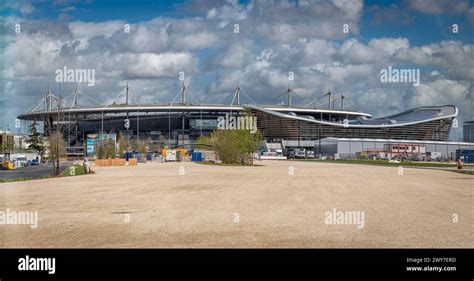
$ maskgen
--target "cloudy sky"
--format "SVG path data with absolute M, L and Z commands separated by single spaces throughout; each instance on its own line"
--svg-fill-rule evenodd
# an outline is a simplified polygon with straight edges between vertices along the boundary
M 350 0 L 316 1 L 247 1 L 227 0 L 161 1 L 91 1 L 69 0 L 41 1 L 8 1 L 0 3 L 1 51 L 0 61 L 2 65 L 0 101 L 0 129 L 14 128 L 16 116 L 32 107 L 45 92 L 49 86 L 55 95 L 67 96 L 75 90 L 76 83 L 56 83 L 56 69 L 93 69 L 95 73 L 95 86 L 79 83 L 80 90 L 102 103 L 123 102 L 118 96 L 128 80 L 134 103 L 169 103 L 180 89 L 179 72 L 184 71 L 188 91 L 192 96 L 191 101 L 202 103 L 230 103 L 229 95 L 238 82 L 246 94 L 258 103 L 278 103 L 289 82 L 288 72 L 294 73 L 293 89 L 297 96 L 293 103 L 304 105 L 321 96 L 330 89 L 337 96 L 343 94 L 347 97 L 349 109 L 364 111 L 378 117 L 419 106 L 454 104 L 460 109 L 459 122 L 474 120 L 474 1 L 432 0 L 368 1 Z M 390 67 L 401 69 L 420 69 L 421 81 L 419 87 L 409 83 L 381 83 L 380 70 Z M 452 140 L 460 139 L 461 129 L 453 130 Z

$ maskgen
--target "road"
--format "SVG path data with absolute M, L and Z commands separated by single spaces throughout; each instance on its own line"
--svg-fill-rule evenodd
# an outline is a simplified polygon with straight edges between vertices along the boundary
M 12 180 L 10 179 L 29 178 L 39 178 L 52 175 L 52 165 L 41 164 L 37 166 L 30 166 L 13 170 L 0 170 L 0 179 L 5 179 Z M 71 161 L 64 161 L 66 162 L 61 162 L 60 167 L 61 172 L 68 167 L 69 167 L 74 163 Z

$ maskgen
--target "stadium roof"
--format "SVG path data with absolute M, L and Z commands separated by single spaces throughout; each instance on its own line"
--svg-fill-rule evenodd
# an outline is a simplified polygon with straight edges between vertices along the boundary
M 198 111 L 202 110 L 207 111 L 216 111 L 220 110 L 225 111 L 242 110 L 250 105 L 233 105 L 211 104 L 206 105 L 202 104 L 198 105 L 190 104 L 159 104 L 139 105 L 125 104 L 115 105 L 114 105 L 81 107 L 83 106 L 58 109 L 46 110 L 38 110 L 25 113 L 18 116 L 19 119 L 34 119 L 46 114 L 53 114 L 60 111 L 64 114 L 72 113 L 76 114 L 90 114 L 132 112 L 161 112 L 194 111 Z M 276 112 L 289 113 L 287 112 L 310 113 L 337 114 L 343 114 L 355 116 L 362 116 L 370 118 L 370 114 L 362 112 L 327 109 L 288 107 L 284 107 L 272 106 L 266 109 Z
M 458 113 L 458 109 L 452 105 L 446 105 L 442 106 L 421 107 L 408 110 L 395 115 L 374 119 L 366 119 L 360 118 L 356 120 L 351 120 L 346 123 L 340 122 L 334 122 L 319 120 L 306 116 L 297 114 L 293 111 L 288 114 L 283 113 L 270 109 L 253 106 L 248 106 L 254 109 L 276 116 L 284 118 L 308 122 L 347 128 L 366 128 L 395 127 L 418 124 L 430 121 L 439 120 L 449 118 L 456 117 Z

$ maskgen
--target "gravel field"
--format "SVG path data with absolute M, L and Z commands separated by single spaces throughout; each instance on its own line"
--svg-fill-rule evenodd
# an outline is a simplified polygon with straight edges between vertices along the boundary
M 0 247 L 84 247 L 89 248 L 102 247 L 185 247 L 327 247 L 334 248 L 361 247 L 368 248 L 391 247 L 474 247 L 473 200 L 474 176 L 445 171 L 405 168 L 402 175 L 398 175 L 398 168 L 392 167 L 288 161 L 258 161 L 255 167 L 220 166 L 191 163 L 151 163 L 120 167 L 93 167 L 97 174 L 91 175 L 0 184 L 0 211 L 38 211 L 38 228 L 32 228 L 28 225 L 0 225 Z M 364 213 L 363 227 L 353 224 L 326 224 L 326 214 L 332 210 Z

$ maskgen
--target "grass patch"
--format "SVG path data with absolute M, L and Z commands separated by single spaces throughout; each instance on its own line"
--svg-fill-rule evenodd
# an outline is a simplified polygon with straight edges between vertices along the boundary
M 474 175 L 474 170 L 464 170 L 460 169 L 462 170 L 455 169 L 457 170 L 453 170 L 451 171 L 463 174 Z
M 84 167 L 82 165 L 78 164 L 74 164 L 74 165 L 65 169 L 61 174 L 61 176 L 73 176 L 84 175 L 85 173 Z
M 7 183 L 11 182 L 26 181 L 35 180 L 51 178 L 53 176 L 49 176 L 49 175 L 47 176 L 36 177 L 34 178 L 28 177 L 18 178 L 4 179 L 0 179 L 0 183 Z

